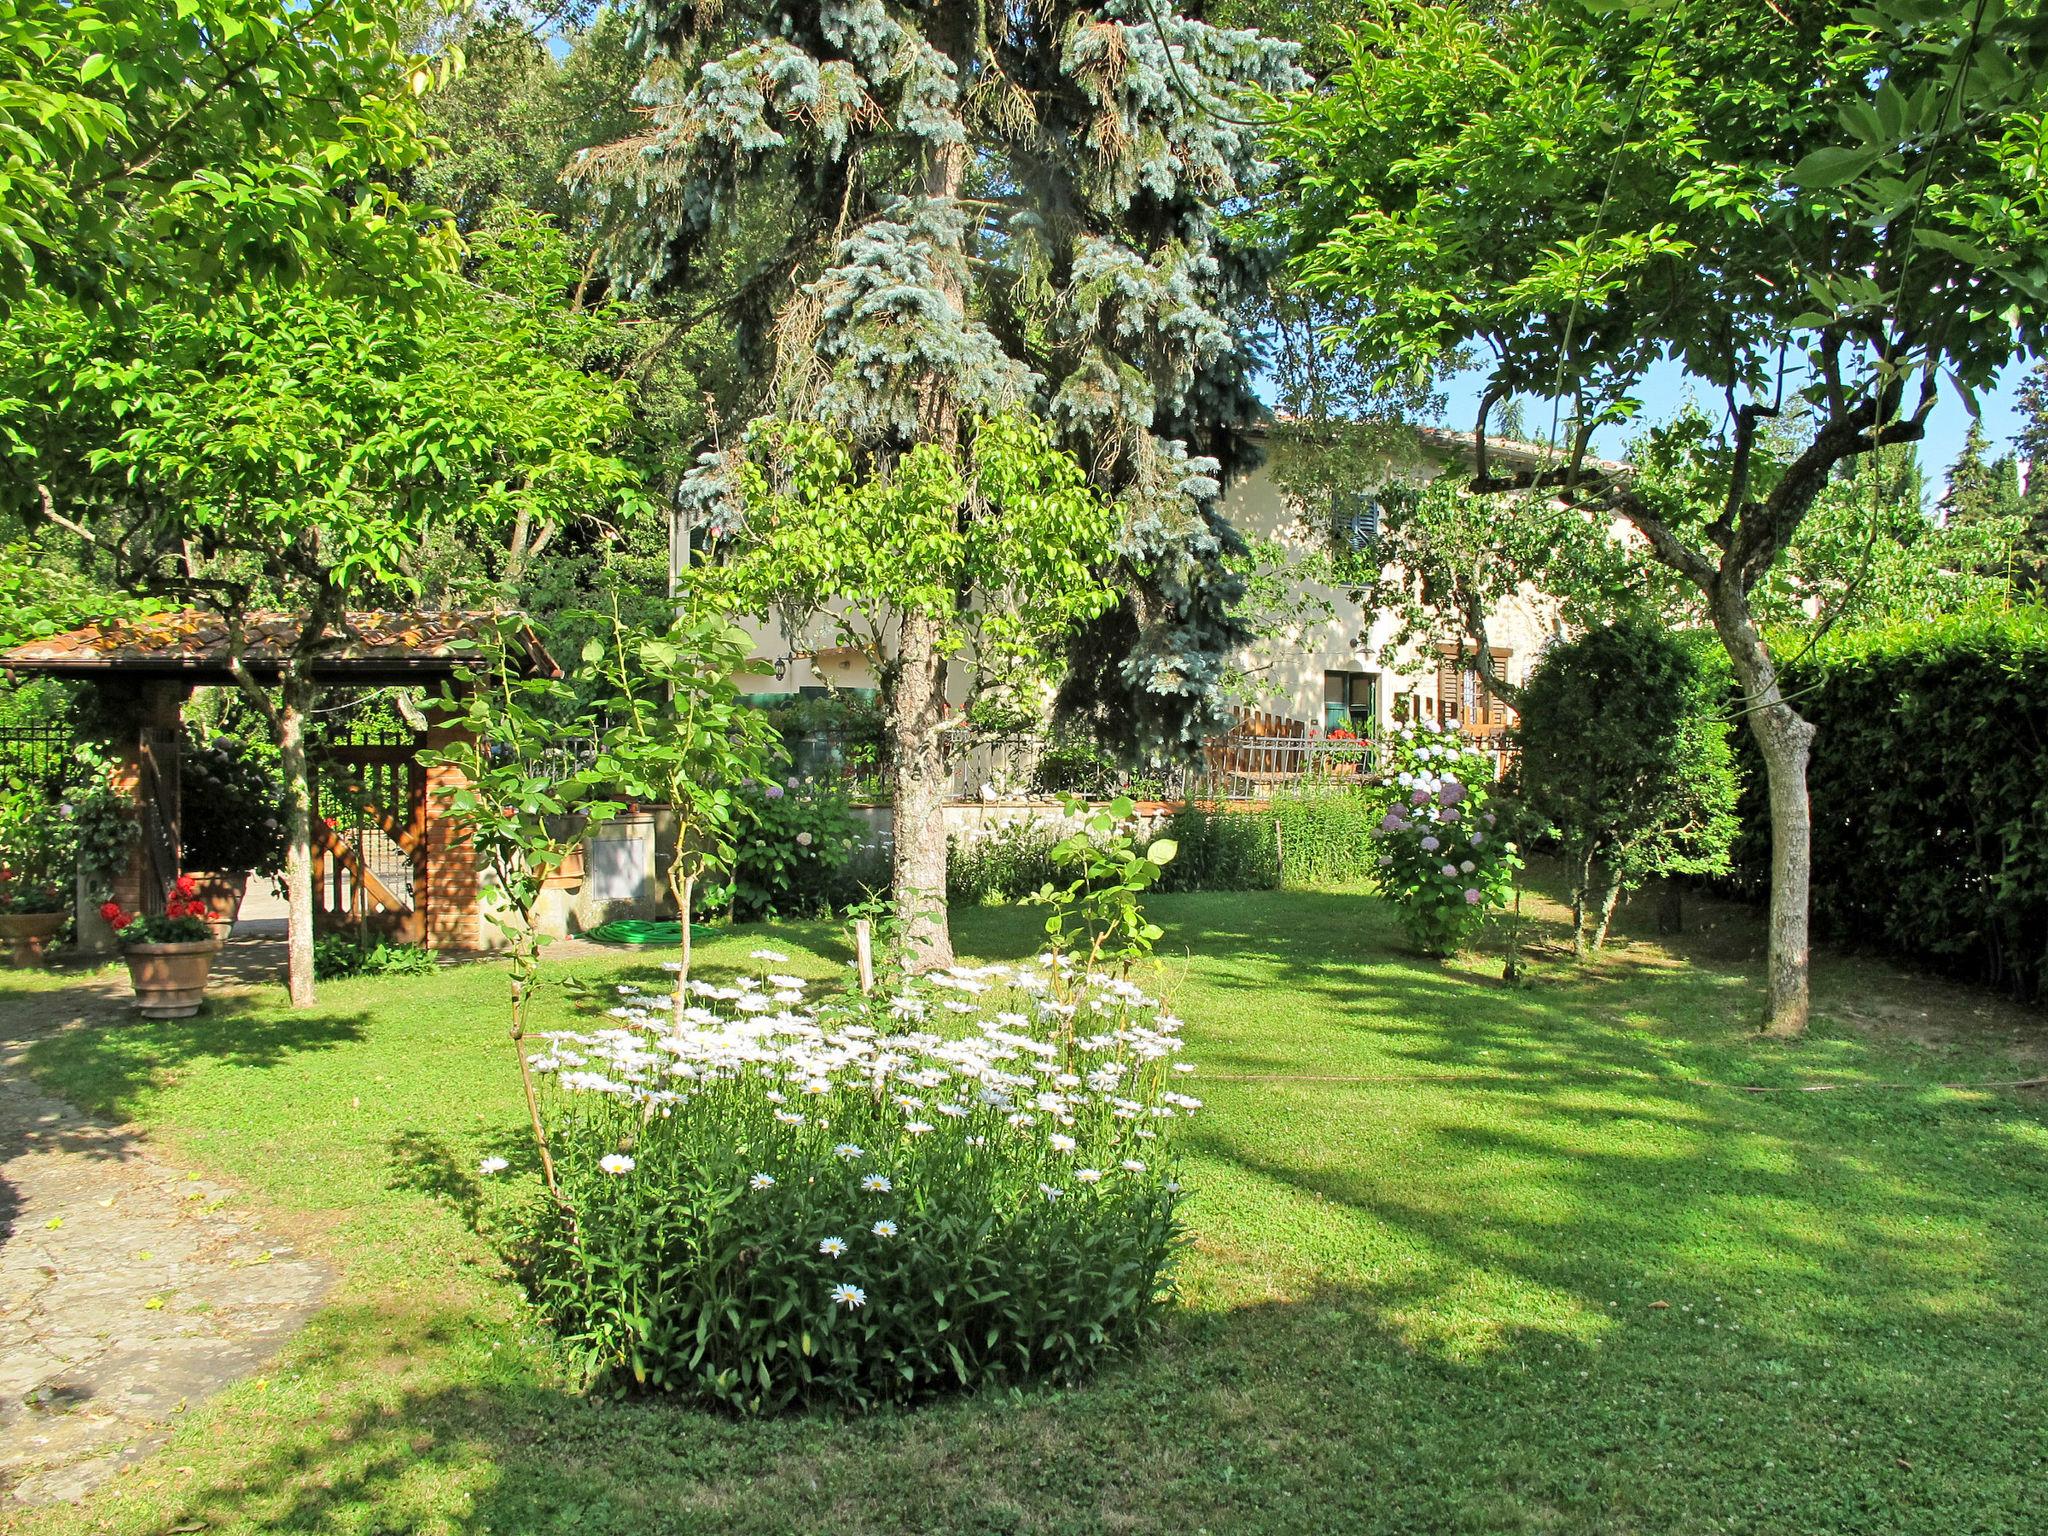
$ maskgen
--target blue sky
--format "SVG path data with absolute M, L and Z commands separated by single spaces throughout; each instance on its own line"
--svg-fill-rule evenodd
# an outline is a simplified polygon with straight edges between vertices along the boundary
M 1970 416 L 1961 398 L 1945 385 L 1919 449 L 1931 496 L 1938 496 L 1966 434 Z M 1644 381 L 1642 423 L 1653 423 L 1672 416 L 1691 392 L 1710 411 L 1723 409 L 1719 396 L 1688 381 L 1677 365 L 1665 364 L 1653 369 Z M 1977 402 L 1985 432 L 1998 452 L 2007 447 L 2018 425 L 2017 388 L 2029 365 L 2014 363 Z M 1484 377 L 1475 371 L 1454 379 L 1448 389 L 1444 426 L 1470 431 Z M 1635 427 L 1605 428 L 1595 434 L 1594 451 L 1605 457 L 1619 457 Z M 1549 407 L 1525 400 L 1525 414 L 1533 435 L 1546 435 L 1550 426 Z

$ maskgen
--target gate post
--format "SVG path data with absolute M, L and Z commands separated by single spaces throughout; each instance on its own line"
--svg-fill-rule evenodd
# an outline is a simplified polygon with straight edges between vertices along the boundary
M 478 863 L 468 832 L 448 816 L 447 794 L 469 782 L 461 770 L 443 762 L 425 767 L 425 867 L 415 895 L 422 944 L 433 950 L 473 951 L 479 948 Z M 473 740 L 473 734 L 450 718 L 434 700 L 427 705 L 429 725 L 419 738 L 419 752 L 442 750 L 459 740 Z
M 142 741 L 149 730 L 178 730 L 182 725 L 182 709 L 192 687 L 179 680 L 151 679 L 134 685 L 100 684 L 109 717 L 120 724 L 119 751 L 110 777 L 113 789 L 128 802 L 137 825 L 124 868 L 111 877 L 109 897 L 130 913 L 144 911 L 153 900 L 160 904 L 163 892 L 149 890 L 150 857 L 144 845 L 144 773 Z M 115 946 L 112 934 L 98 914 L 102 896 L 84 890 L 82 882 L 78 894 L 76 948 L 85 953 L 110 953 Z

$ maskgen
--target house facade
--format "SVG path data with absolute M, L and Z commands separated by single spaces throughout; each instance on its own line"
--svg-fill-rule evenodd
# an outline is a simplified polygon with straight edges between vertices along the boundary
M 1483 733 L 1507 726 L 1509 712 L 1460 659 L 1454 640 L 1389 650 L 1401 627 L 1397 615 L 1364 607 L 1346 591 L 1317 578 L 1317 556 L 1332 537 L 1368 544 L 1377 531 L 1334 503 L 1317 507 L 1285 492 L 1269 466 L 1262 465 L 1228 484 L 1222 509 L 1238 529 L 1279 558 L 1282 593 L 1267 633 L 1235 657 L 1246 712 L 1275 734 L 1327 735 L 1333 728 L 1371 735 L 1407 720 L 1455 723 Z M 838 643 L 830 617 L 819 617 L 803 633 L 790 633 L 777 620 L 743 620 L 757 639 L 756 657 L 742 687 L 754 695 L 815 694 L 876 687 L 875 657 Z M 1495 674 L 1514 684 L 1524 681 L 1545 647 L 1561 632 L 1558 603 L 1529 588 L 1487 615 Z M 1430 477 L 1471 465 L 1470 435 L 1420 428 L 1413 455 L 1383 455 L 1381 478 Z M 1489 456 L 1507 468 L 1537 463 L 1550 451 L 1527 445 L 1489 441 Z M 949 702 L 957 709 L 968 704 L 974 683 L 972 666 L 956 666 L 949 671 Z

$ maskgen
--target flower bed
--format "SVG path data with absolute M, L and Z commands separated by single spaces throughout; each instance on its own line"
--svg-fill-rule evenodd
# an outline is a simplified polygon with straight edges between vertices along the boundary
M 792 976 L 689 985 L 697 1002 L 677 1021 L 666 1000 L 626 991 L 607 1030 L 548 1037 L 545 1109 L 565 1209 L 537 1203 L 529 1236 L 534 1293 L 589 1371 L 759 1414 L 822 1401 L 863 1408 L 996 1382 L 1077 1377 L 1148 1331 L 1164 1298 L 1181 1232 L 1171 1133 L 1198 1103 L 1177 1090 L 1178 1020 L 1133 985 L 1044 956 L 1036 967 L 957 968 L 931 979 L 931 991 L 869 1004 L 856 997 L 814 1007 Z

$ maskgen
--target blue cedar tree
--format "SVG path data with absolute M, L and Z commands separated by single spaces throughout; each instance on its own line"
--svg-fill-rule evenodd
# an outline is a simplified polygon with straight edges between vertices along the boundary
M 1259 131 L 1232 105 L 1246 89 L 1283 93 L 1303 83 L 1289 44 L 1187 18 L 1155 0 L 992 6 L 983 0 L 648 3 L 637 14 L 647 61 L 644 133 L 584 156 L 571 171 L 609 213 L 611 265 L 637 297 L 704 302 L 699 287 L 749 241 L 759 247 L 729 305 L 767 413 L 828 425 L 880 474 L 918 443 L 964 449 L 972 422 L 1019 409 L 1043 414 L 1119 513 L 1115 577 L 1129 595 L 1083 648 L 1079 699 L 1121 727 L 1132 750 L 1186 748 L 1223 715 L 1226 657 L 1248 638 L 1225 559 L 1242 545 L 1218 511 L 1222 475 L 1249 457 L 1242 431 L 1257 415 L 1246 317 L 1262 274 L 1259 256 L 1235 239 L 1218 212 L 1267 176 Z M 942 788 L 945 643 L 924 615 L 906 615 L 884 676 L 895 753 L 898 831 L 924 823 Z M 734 520 L 740 446 L 702 461 L 691 491 Z M 896 891 L 943 889 L 943 841 L 909 860 L 899 836 Z M 942 917 L 918 946 L 928 961 L 944 954 Z

